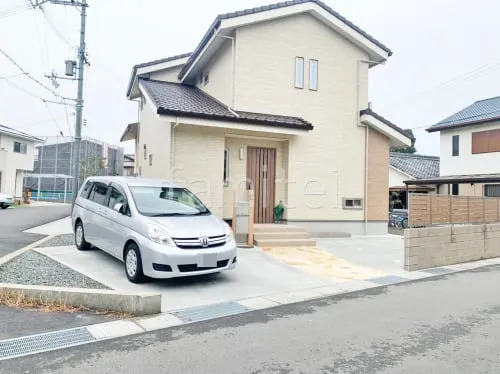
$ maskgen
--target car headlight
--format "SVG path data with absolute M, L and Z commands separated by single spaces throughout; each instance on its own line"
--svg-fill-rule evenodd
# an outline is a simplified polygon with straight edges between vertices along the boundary
M 153 224 L 148 224 L 148 234 L 150 239 L 157 243 L 170 246 L 175 246 L 175 244 L 172 239 L 163 228 L 157 225 Z
M 234 240 L 234 234 L 230 226 L 228 225 L 227 224 L 226 231 L 226 242 L 230 242 Z

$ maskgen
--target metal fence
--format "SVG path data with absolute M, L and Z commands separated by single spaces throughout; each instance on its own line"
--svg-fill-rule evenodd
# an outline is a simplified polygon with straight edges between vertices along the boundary
M 24 180 L 24 188 L 29 188 L 32 194 L 31 198 L 35 200 L 54 200 L 58 201 L 70 200 L 73 183 L 73 161 L 75 156 L 75 143 L 72 137 L 53 136 L 42 138 L 43 142 L 35 145 L 35 155 L 33 172 L 26 174 Z M 124 152 L 123 148 L 90 138 L 82 138 L 79 158 L 80 162 L 80 178 L 79 185 L 87 176 L 102 175 L 123 175 Z
M 409 227 L 421 227 L 437 225 L 462 224 L 474 224 L 500 222 L 500 198 L 488 197 L 462 196 L 442 195 L 420 194 L 410 194 L 409 199 Z

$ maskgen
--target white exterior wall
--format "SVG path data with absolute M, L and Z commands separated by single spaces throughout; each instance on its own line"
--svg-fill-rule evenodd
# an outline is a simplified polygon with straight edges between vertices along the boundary
M 364 220 L 364 210 L 342 210 L 342 198 L 364 198 L 365 156 L 365 129 L 357 126 L 360 108 L 366 108 L 368 99 L 368 65 L 357 61 L 368 58 L 366 53 L 310 15 L 304 14 L 239 28 L 236 32 L 236 80 L 235 109 L 303 117 L 314 125 L 314 130 L 306 135 L 292 138 L 289 149 L 288 192 L 287 211 L 289 220 Z M 305 89 L 295 89 L 295 56 L 305 57 Z M 309 59 L 317 59 L 319 63 L 318 91 L 308 90 Z M 357 90 L 358 82 L 358 64 L 360 68 L 360 84 L 359 107 Z
M 200 85 L 199 77 L 197 78 L 196 86 L 228 106 L 232 106 L 232 84 L 233 80 L 232 69 L 233 62 L 232 55 L 232 44 L 231 40 L 227 39 L 218 50 L 216 54 L 211 58 L 210 62 L 203 67 L 203 74 L 208 73 L 209 75 L 209 80 L 207 84 L 201 83 Z
M 15 196 L 16 197 L 21 198 L 23 194 L 22 190 L 23 186 L 24 171 L 32 171 L 34 166 L 34 157 L 35 151 L 33 142 L 4 134 L 0 134 L 0 161 L 1 183 L 0 192 Z M 27 144 L 27 154 L 13 153 L 14 145 L 16 141 Z
M 151 79 L 155 80 L 171 82 L 175 83 L 179 83 L 178 75 L 182 68 L 181 64 L 180 66 L 178 66 L 167 69 L 162 70 L 157 72 L 151 73 L 150 78 Z
M 156 177 L 171 178 L 171 129 L 172 125 L 166 121 L 160 120 L 150 103 L 146 101 L 140 113 L 140 126 L 139 137 L 136 148 L 136 159 L 137 171 L 141 176 L 154 178 Z M 152 166 L 149 165 L 149 155 L 153 155 L 153 161 Z M 144 157 L 144 146 L 146 143 L 146 157 Z
M 218 129 L 214 129 L 201 127 L 197 127 L 195 132 L 191 126 L 180 125 L 173 130 L 173 157 L 174 161 L 173 180 L 189 189 L 197 195 L 209 208 L 218 217 L 223 218 L 223 184 L 224 146 L 225 142 L 224 133 Z
M 477 125 L 461 128 L 440 131 L 440 174 L 443 176 L 452 175 L 475 174 L 487 174 L 500 173 L 500 152 L 479 154 L 472 154 L 472 132 L 500 129 L 500 120 L 489 124 Z M 459 156 L 452 157 L 452 137 L 459 134 Z
M 389 187 L 398 187 L 405 186 L 404 181 L 407 180 L 413 180 L 414 178 L 407 175 L 391 167 L 389 167 Z

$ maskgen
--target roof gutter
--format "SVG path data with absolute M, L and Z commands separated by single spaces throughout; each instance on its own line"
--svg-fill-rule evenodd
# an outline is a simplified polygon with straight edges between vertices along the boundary
M 449 126 L 443 125 L 435 125 L 430 127 L 425 130 L 430 133 L 445 130 L 458 128 L 465 127 L 478 124 L 484 124 L 492 122 L 499 121 L 500 120 L 500 116 L 493 118 L 467 122 L 454 125 L 447 125 Z

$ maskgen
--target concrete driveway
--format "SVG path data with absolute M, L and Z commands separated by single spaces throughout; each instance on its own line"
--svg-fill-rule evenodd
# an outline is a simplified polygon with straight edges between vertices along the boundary
M 35 233 L 22 233 L 26 230 L 56 220 L 69 216 L 71 212 L 71 205 L 56 204 L 52 205 L 48 205 L 32 207 L 27 207 L 11 208 L 4 210 L 0 210 L 0 257 L 26 246 L 42 238 L 45 234 Z

